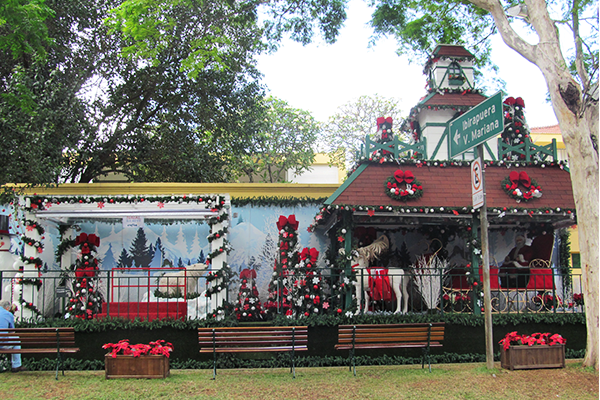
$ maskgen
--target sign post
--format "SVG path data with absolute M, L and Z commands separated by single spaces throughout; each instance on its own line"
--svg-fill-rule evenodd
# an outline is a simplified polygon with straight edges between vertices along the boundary
M 480 155 L 471 165 L 471 176 L 472 196 L 473 208 L 478 209 L 484 205 L 484 191 L 483 178 L 482 159 Z
M 449 123 L 449 155 L 453 158 L 477 146 L 477 159 L 471 164 L 471 175 L 473 207 L 480 210 L 481 246 L 483 262 L 482 269 L 483 275 L 482 279 L 484 296 L 484 307 L 486 354 L 486 365 L 488 369 L 493 369 L 494 365 L 493 350 L 493 329 L 491 311 L 491 304 L 489 258 L 487 209 L 485 195 L 485 179 L 483 165 L 484 154 L 483 147 L 484 142 L 501 133 L 504 129 L 504 119 L 501 92 L 499 92 Z
M 486 365 L 488 369 L 494 369 L 493 339 L 493 330 L 491 310 L 491 300 L 490 275 L 489 260 L 488 229 L 487 206 L 486 204 L 485 193 L 482 193 L 482 202 L 480 210 L 481 247 L 483 263 L 482 270 L 483 274 L 484 310 L 485 331 L 486 351 Z M 483 160 L 483 144 L 477 145 L 478 160 Z M 481 168 L 481 178 L 482 192 L 485 185 L 485 176 Z
M 450 158 L 453 158 L 485 142 L 505 130 L 503 124 L 504 120 L 501 91 L 494 95 L 473 108 L 449 123 L 449 148 Z

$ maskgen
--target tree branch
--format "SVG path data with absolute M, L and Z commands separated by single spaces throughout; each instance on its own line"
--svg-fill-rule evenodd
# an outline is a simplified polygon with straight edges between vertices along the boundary
M 468 0 L 473 4 L 491 13 L 500 34 L 505 43 L 514 50 L 516 51 L 529 61 L 535 64 L 537 59 L 536 54 L 536 49 L 537 45 L 531 45 L 521 38 L 511 26 L 506 14 L 499 0 Z

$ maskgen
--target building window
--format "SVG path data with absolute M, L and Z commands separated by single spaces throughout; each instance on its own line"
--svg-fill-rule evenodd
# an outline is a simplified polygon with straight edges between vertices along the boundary
M 575 269 L 579 269 L 581 268 L 580 257 L 580 253 L 572 253 L 572 268 Z
M 462 85 L 464 82 L 464 76 L 460 67 L 458 63 L 456 62 L 452 62 L 449 66 L 447 70 L 449 84 L 452 85 Z

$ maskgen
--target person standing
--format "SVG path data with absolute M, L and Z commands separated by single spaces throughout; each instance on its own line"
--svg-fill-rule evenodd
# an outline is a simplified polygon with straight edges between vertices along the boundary
M 13 307 L 10 301 L 4 299 L 0 304 L 0 329 L 6 329 L 15 328 L 14 321 L 14 315 L 12 311 Z M 11 354 L 11 372 L 15 372 L 26 371 L 26 370 L 21 364 L 21 354 Z M 1 346 L 4 348 L 12 348 L 19 349 L 22 347 L 19 345 L 15 345 L 13 346 Z

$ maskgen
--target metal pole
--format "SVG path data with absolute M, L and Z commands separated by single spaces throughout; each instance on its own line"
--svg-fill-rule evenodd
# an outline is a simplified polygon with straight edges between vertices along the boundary
M 482 183 L 484 190 L 484 199 L 482 207 L 480 209 L 481 235 L 481 244 L 483 263 L 483 280 L 484 302 L 485 333 L 486 345 L 486 365 L 488 369 L 494 369 L 493 338 L 493 330 L 491 310 L 491 299 L 489 257 L 488 234 L 488 228 L 487 209 L 485 189 L 485 172 L 483 155 L 484 157 L 483 144 L 477 146 L 478 157 L 482 160 Z

